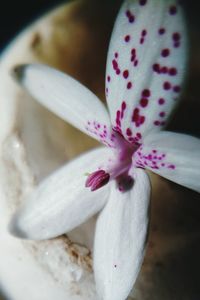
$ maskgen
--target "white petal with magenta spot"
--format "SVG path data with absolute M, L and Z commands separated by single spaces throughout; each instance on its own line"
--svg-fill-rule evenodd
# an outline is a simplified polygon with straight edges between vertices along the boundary
M 146 138 L 144 144 L 134 155 L 134 161 L 136 165 L 146 168 L 174 182 L 189 188 L 196 191 L 200 192 L 200 139 L 193 137 L 188 135 L 170 132 L 160 132 Z
M 34 64 L 24 65 L 18 66 L 14 69 L 13 73 L 15 77 L 26 90 L 40 103 L 60 117 L 82 131 L 105 144 L 112 143 L 109 138 L 111 134 L 110 121 L 108 113 L 104 105 L 91 91 L 70 76 L 59 71 L 44 65 Z
M 108 185 L 94 192 L 84 186 L 87 178 L 87 173 L 93 172 L 99 167 L 103 167 L 103 162 L 110 158 L 112 154 L 110 148 L 99 148 L 83 155 L 71 162 L 61 168 L 46 179 L 37 187 L 14 217 L 10 225 L 10 229 L 11 233 L 22 238 L 25 238 L 38 240 L 52 238 L 71 230 L 82 223 L 101 209 L 105 204 L 109 195 L 110 189 Z
M 97 288 L 101 300 L 125 300 L 133 286 L 139 272 L 143 260 L 148 228 L 149 214 L 149 208 L 150 186 L 148 175 L 143 170 L 137 169 L 135 172 L 135 182 L 132 189 L 124 193 L 120 192 L 114 182 L 112 183 L 110 198 L 107 204 L 98 218 L 95 237 L 94 258 L 94 269 Z
M 181 6 L 170 0 L 126 0 L 119 13 L 113 32 L 108 53 L 106 82 L 107 100 L 113 124 L 117 130 L 122 132 L 126 139 L 132 142 L 139 141 L 151 131 L 157 131 L 166 124 L 169 115 L 176 104 L 181 88 L 182 81 L 184 76 L 186 64 L 186 33 L 184 20 Z

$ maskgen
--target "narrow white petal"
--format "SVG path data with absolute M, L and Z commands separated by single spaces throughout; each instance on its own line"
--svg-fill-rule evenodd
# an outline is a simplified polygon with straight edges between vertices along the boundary
M 174 107 L 176 105 L 185 71 L 186 53 L 186 33 L 184 20 L 181 6 L 173 0 L 126 0 L 123 5 L 120 11 L 114 28 L 109 50 L 107 64 L 106 86 L 107 100 L 111 116 L 112 123 L 116 130 L 122 132 L 126 139 L 132 142 L 141 138 L 151 131 L 157 131 L 164 126 L 170 113 Z
M 15 67 L 14 72 L 14 76 L 27 91 L 40 103 L 60 117 L 82 131 L 105 144 L 110 144 L 111 129 L 109 115 L 104 105 L 92 92 L 80 83 L 71 77 L 59 71 L 44 65 L 31 64 L 29 65 L 23 65 Z
M 146 138 L 144 145 L 135 153 L 134 158 L 134 165 L 141 167 L 146 168 L 172 181 L 196 191 L 200 192 L 200 139 L 187 135 L 183 134 L 168 132 L 160 132 Z
M 92 193 L 89 188 L 85 188 L 86 174 L 95 171 L 98 167 L 102 167 L 102 162 L 113 155 L 109 148 L 99 148 L 83 155 L 61 168 L 42 182 L 30 196 L 24 204 L 14 217 L 11 223 L 10 228 L 11 233 L 22 238 L 35 239 L 37 240 L 46 239 L 57 236 L 71 230 L 99 211 L 104 206 L 109 194 L 110 189 L 108 185 Z
M 142 170 L 139 169 L 135 171 L 135 181 L 134 186 L 131 190 L 121 194 L 113 182 L 111 190 L 110 198 L 106 206 L 99 217 L 97 224 L 95 239 L 94 258 L 94 267 L 97 289 L 101 300 L 125 300 L 133 286 L 141 266 L 143 260 L 148 228 L 149 214 L 149 208 L 150 186 L 149 179 L 146 173 Z

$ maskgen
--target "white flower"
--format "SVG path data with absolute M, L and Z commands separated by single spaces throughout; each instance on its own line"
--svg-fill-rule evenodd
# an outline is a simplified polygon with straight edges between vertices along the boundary
M 90 151 L 64 166 L 40 184 L 11 222 L 10 231 L 18 237 L 38 240 L 51 238 L 63 234 L 77 226 L 102 209 L 97 222 L 94 251 L 94 269 L 97 289 L 101 299 L 108 300 L 124 300 L 128 295 L 138 275 L 143 259 L 148 230 L 149 212 L 150 184 L 145 168 L 166 178 L 196 191 L 200 191 L 200 141 L 196 138 L 181 134 L 161 131 L 178 99 L 185 70 L 186 52 L 186 38 L 184 22 L 180 5 L 176 4 L 171 0 L 126 0 L 118 15 L 109 48 L 106 76 L 106 94 L 109 113 L 105 107 L 93 93 L 69 76 L 43 65 L 24 65 L 15 68 L 15 77 L 38 101 L 62 118 L 87 134 L 103 143 L 106 147 Z

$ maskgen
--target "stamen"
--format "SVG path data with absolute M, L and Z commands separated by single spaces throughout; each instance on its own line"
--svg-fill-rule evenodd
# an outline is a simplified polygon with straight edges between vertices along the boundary
M 94 191 L 102 187 L 108 183 L 110 179 L 110 174 L 105 172 L 104 170 L 98 170 L 89 175 L 86 181 L 85 186 L 91 188 L 91 191 Z

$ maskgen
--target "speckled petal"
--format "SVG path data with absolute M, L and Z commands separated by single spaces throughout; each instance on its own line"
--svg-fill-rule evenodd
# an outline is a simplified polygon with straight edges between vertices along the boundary
M 183 134 L 168 132 L 160 132 L 146 138 L 143 147 L 142 145 L 134 155 L 133 161 L 135 166 L 146 168 L 174 182 L 189 188 L 198 192 L 200 192 L 200 139 L 190 136 Z
M 14 76 L 27 91 L 40 103 L 60 117 L 82 131 L 107 145 L 112 145 L 111 136 L 111 129 L 109 115 L 104 105 L 93 93 L 80 83 L 71 77 L 59 71 L 44 65 L 32 64 L 30 65 L 23 65 L 15 67 L 13 71 Z
M 125 300 L 129 294 L 138 275 L 143 260 L 148 230 L 150 186 L 148 175 L 143 170 L 137 169 L 135 172 L 135 181 L 134 186 L 131 190 L 124 192 L 120 192 L 114 181 L 112 184 L 110 198 L 107 204 L 98 218 L 95 237 L 94 258 L 94 268 L 96 284 L 100 299 L 107 300 Z
M 109 184 L 94 192 L 85 187 L 85 182 L 87 178 L 87 174 L 94 171 L 99 167 L 102 167 L 103 163 L 113 155 L 109 148 L 99 148 L 83 155 L 62 167 L 39 185 L 25 202 L 21 209 L 17 213 L 14 217 L 10 225 L 10 232 L 14 235 L 23 238 L 39 240 L 55 237 L 71 230 L 82 223 L 101 209 L 105 204 L 108 198 L 110 189 Z
M 113 126 L 125 136 L 125 138 L 131 142 L 139 141 L 151 131 L 157 131 L 165 125 L 170 113 L 177 102 L 182 86 L 182 81 L 185 73 L 186 57 L 186 33 L 184 20 L 181 6 L 172 0 L 126 0 L 120 11 L 114 28 L 109 50 L 107 63 L 106 88 L 107 100 L 111 116 Z

